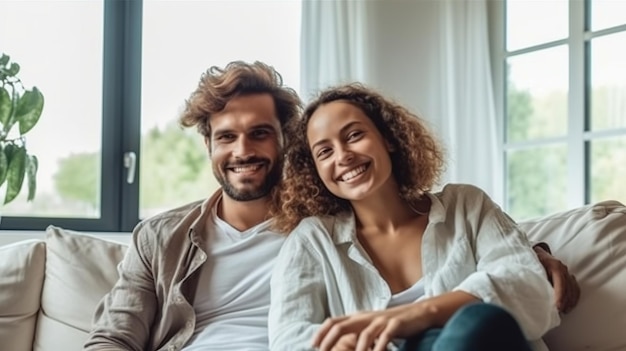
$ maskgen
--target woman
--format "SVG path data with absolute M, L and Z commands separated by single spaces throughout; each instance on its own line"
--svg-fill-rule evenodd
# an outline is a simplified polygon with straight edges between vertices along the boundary
M 430 193 L 442 172 L 444 162 L 441 147 L 419 118 L 373 91 L 356 83 L 326 90 L 306 108 L 303 117 L 292 125 L 289 137 L 292 144 L 287 153 L 285 177 L 279 195 L 281 207 L 275 210 L 275 222 L 280 230 L 291 231 L 276 261 L 272 281 L 272 304 L 269 317 L 270 349 L 275 350 L 384 350 L 400 346 L 406 350 L 517 350 L 546 349 L 541 340 L 543 334 L 559 323 L 559 316 L 552 299 L 552 289 L 525 236 L 508 216 L 481 190 L 469 185 L 447 185 L 438 193 Z

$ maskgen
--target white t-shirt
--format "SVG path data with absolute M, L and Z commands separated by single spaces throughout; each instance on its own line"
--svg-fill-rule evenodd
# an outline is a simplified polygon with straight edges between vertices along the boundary
M 210 226 L 207 252 L 209 257 L 202 268 L 194 303 L 196 315 L 196 327 L 193 335 L 183 351 L 208 350 L 236 350 L 249 351 L 268 350 L 267 322 L 270 300 L 270 279 L 275 259 L 283 243 L 285 237 L 270 230 L 268 220 L 242 233 L 219 218 L 214 208 L 211 217 L 214 225 Z
M 387 308 L 391 308 L 397 306 L 412 303 L 414 302 L 424 295 L 424 284 L 423 279 L 419 279 L 417 282 L 407 289 L 392 295 L 388 303 Z

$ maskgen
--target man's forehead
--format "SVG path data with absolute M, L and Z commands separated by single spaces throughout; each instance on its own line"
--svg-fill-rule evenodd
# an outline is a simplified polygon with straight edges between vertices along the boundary
M 254 93 L 250 94 L 246 94 L 237 96 L 230 99 L 219 113 L 226 113 L 235 111 L 262 110 L 275 112 L 276 109 L 273 97 L 268 93 Z
M 212 131 L 216 132 L 222 129 L 247 129 L 261 127 L 271 127 L 280 132 L 280 122 L 278 118 L 272 97 L 268 94 L 252 94 L 234 98 L 227 104 L 223 110 L 212 115 L 209 121 Z

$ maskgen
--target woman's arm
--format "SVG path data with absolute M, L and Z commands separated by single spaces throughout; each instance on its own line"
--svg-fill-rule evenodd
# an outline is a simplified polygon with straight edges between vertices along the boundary
M 326 292 L 319 255 L 314 254 L 310 246 L 298 236 L 305 233 L 297 233 L 303 226 L 299 226 L 287 238 L 276 260 L 271 281 L 271 304 L 269 314 L 268 327 L 270 350 L 274 351 L 293 350 L 297 351 L 314 350 L 312 343 L 313 337 L 321 324 L 329 314 L 327 305 Z
M 457 208 L 464 208 L 468 211 L 463 215 L 472 228 L 470 240 L 476 264 L 476 271 L 463 280 L 454 290 L 466 292 L 479 298 L 485 302 L 493 303 L 503 307 L 514 316 L 528 340 L 539 340 L 547 331 L 559 324 L 559 316 L 554 301 L 554 292 L 547 279 L 545 271 L 539 262 L 526 236 L 509 216 L 504 213 L 482 190 L 472 187 L 476 190 L 466 189 L 460 193 L 460 199 Z M 457 211 L 457 217 L 464 212 Z

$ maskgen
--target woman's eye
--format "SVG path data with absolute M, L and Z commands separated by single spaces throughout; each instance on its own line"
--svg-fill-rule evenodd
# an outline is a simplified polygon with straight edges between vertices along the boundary
M 328 148 L 322 148 L 324 149 L 320 149 L 317 153 L 317 157 L 319 158 L 327 157 L 331 150 Z
M 361 137 L 363 133 L 360 131 L 354 131 L 350 133 L 349 132 L 347 139 L 350 140 L 355 140 Z

